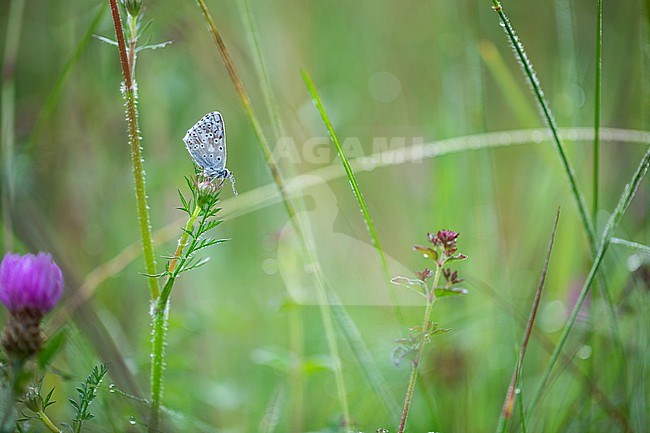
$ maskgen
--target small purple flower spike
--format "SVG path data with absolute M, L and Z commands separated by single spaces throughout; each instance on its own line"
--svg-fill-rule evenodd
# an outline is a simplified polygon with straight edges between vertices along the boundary
M 0 302 L 6 306 L 11 312 L 17 312 L 26 309 L 35 309 L 44 314 L 48 312 L 58 303 L 63 291 L 63 281 L 61 269 L 54 263 L 50 254 L 40 253 L 36 255 L 28 254 L 21 256 L 17 254 L 7 253 L 0 264 Z
M 38 352 L 41 348 L 43 343 L 43 336 L 40 329 L 40 323 L 43 315 L 50 311 L 58 302 L 63 292 L 63 281 L 61 269 L 55 264 L 50 255 L 45 253 L 20 255 L 7 253 L 0 264 L 0 302 L 6 306 L 10 313 L 7 319 L 0 343 L 9 356 L 17 359 L 24 360 Z

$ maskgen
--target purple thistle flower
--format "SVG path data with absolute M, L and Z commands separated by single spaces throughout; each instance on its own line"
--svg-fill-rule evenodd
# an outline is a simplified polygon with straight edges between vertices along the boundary
M 36 255 L 30 254 L 23 255 L 7 253 L 0 264 L 0 301 L 10 312 L 14 313 L 27 309 L 38 310 L 42 315 L 48 312 L 58 303 L 63 291 L 63 281 L 61 269 L 54 263 L 50 254 L 40 253 Z
M 62 295 L 63 287 L 62 271 L 53 261 L 50 255 L 45 253 L 20 255 L 7 253 L 0 264 L 0 302 L 6 306 L 10 313 L 7 319 L 0 343 L 10 357 L 20 360 L 24 360 L 35 354 L 41 349 L 44 340 L 40 327 L 42 317 L 56 305 Z

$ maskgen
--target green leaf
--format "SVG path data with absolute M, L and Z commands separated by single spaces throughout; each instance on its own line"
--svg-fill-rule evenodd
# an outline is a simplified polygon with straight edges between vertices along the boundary
M 464 295 L 468 293 L 468 290 L 464 288 L 460 287 L 456 287 L 444 288 L 440 287 L 433 290 L 437 298 L 439 298 L 451 296 Z
M 400 276 L 391 279 L 391 283 L 398 285 L 408 288 L 414 291 L 423 296 L 426 296 L 426 286 L 424 282 L 418 279 L 414 279 Z
M 98 35 L 94 35 L 92 36 L 99 40 L 110 45 L 116 46 L 116 47 L 118 46 L 117 42 L 111 39 Z
M 173 41 L 167 41 L 160 43 L 156 44 L 148 45 L 141 46 L 136 48 L 136 52 L 140 52 L 149 49 L 153 50 L 163 48 L 171 44 L 172 44 Z
M 469 257 L 463 254 L 456 254 L 456 255 L 449 257 L 445 260 L 444 264 L 446 265 L 454 262 L 466 260 Z
M 66 340 L 66 334 L 63 331 L 57 332 L 49 338 L 41 351 L 38 355 L 38 364 L 41 369 L 43 369 L 50 364 L 55 355 L 59 352 Z

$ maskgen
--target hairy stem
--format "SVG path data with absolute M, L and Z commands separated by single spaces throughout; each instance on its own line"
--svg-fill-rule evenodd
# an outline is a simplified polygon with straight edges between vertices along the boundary
M 580 215 L 581 220 L 593 252 L 595 251 L 597 247 L 594 227 L 591 219 L 583 196 L 581 192 L 572 166 L 568 159 L 567 155 L 561 140 L 558 126 L 547 102 L 536 74 L 531 63 L 526 54 L 523 47 L 501 5 L 498 0 L 492 0 L 493 8 L 498 15 L 511 43 L 517 54 L 524 72 L 532 88 L 545 120 L 551 130 L 553 142 L 560 158 L 563 169 L 568 178 L 569 184 Z
M 145 180 L 137 106 L 137 86 L 133 78 L 133 70 L 128 59 L 128 51 L 125 44 L 122 24 L 116 0 L 109 0 L 118 44 L 118 48 L 124 81 L 122 91 L 125 102 L 125 110 L 129 143 L 131 151 L 132 169 L 134 179 L 137 210 L 141 241 L 145 265 L 145 270 L 148 275 L 148 283 L 150 291 L 151 299 L 156 299 L 159 294 L 158 280 L 154 277 L 156 273 L 156 263 L 155 259 L 145 184 Z M 130 51 L 134 53 L 135 49 Z
M 596 214 L 598 210 L 599 202 L 599 171 L 600 149 L 599 131 L 600 123 L 601 97 L 601 93 L 602 85 L 601 81 L 602 71 L 602 47 L 603 25 L 603 9 L 602 0 L 597 0 L 597 17 L 596 52 L 595 89 L 594 124 L 593 159 L 593 197 L 592 220 L 596 222 Z
M 418 376 L 419 366 L 422 358 L 427 337 L 427 332 L 429 331 L 431 312 L 436 299 L 434 290 L 438 285 L 442 267 L 437 265 L 436 271 L 431 288 L 431 293 L 427 295 L 427 304 L 424 315 L 422 327 L 422 335 L 416 357 L 413 361 L 412 369 L 407 389 L 400 423 L 397 432 L 402 433 L 404 432 L 413 395 L 417 378 Z
M 122 23 L 116 0 L 109 0 L 118 46 L 121 67 L 124 80 L 122 90 L 124 99 L 129 143 L 131 148 L 132 170 L 134 179 L 137 210 L 141 241 L 151 299 L 155 303 L 161 291 L 156 278 L 156 265 L 145 184 L 145 179 L 137 107 L 137 86 L 133 77 L 135 61 L 135 32 L 131 30 L 130 51 L 126 47 Z M 166 323 L 166 313 L 154 314 L 152 325 L 153 340 L 152 345 L 151 399 L 152 403 L 149 424 L 149 431 L 154 432 L 158 430 L 161 392 Z M 129 61 L 129 52 L 132 57 Z

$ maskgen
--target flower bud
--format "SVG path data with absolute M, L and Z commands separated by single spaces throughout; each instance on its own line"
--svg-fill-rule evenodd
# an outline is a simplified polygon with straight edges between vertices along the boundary
M 22 402 L 27 408 L 36 413 L 43 411 L 43 398 L 41 397 L 39 388 L 37 387 L 29 386 L 26 392 L 22 399 Z
M 122 0 L 122 2 L 126 9 L 129 14 L 133 17 L 137 17 L 139 14 L 141 10 L 142 6 L 142 0 Z
M 43 338 L 40 329 L 41 318 L 58 303 L 63 291 L 63 280 L 61 270 L 53 261 L 50 255 L 45 253 L 20 255 L 7 253 L 0 264 L 0 303 L 4 304 L 10 313 L 2 336 L 1 344 L 9 354 L 22 359 L 29 357 L 39 351 L 42 345 Z

